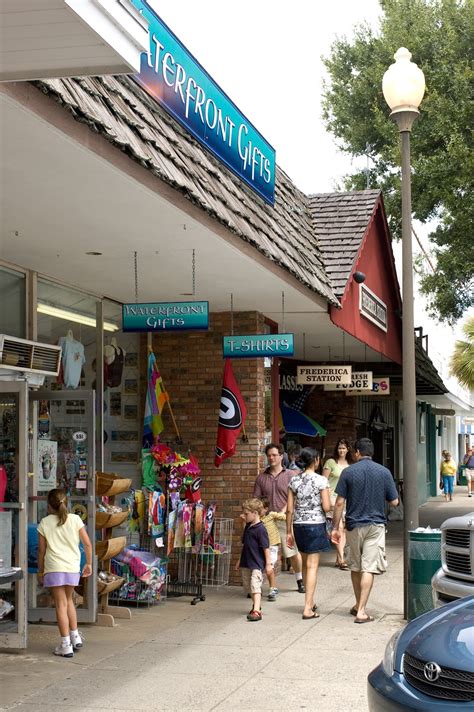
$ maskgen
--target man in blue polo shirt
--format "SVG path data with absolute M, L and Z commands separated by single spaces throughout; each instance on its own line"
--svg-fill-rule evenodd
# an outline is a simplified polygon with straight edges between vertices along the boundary
M 337 497 L 334 509 L 333 525 L 331 540 L 337 544 L 341 536 L 338 527 L 345 505 L 346 509 L 345 523 L 347 543 L 350 551 L 350 566 L 352 583 L 357 604 L 351 608 L 351 614 L 355 616 L 355 623 L 366 623 L 374 620 L 365 610 L 373 584 L 374 576 L 386 572 L 385 545 L 385 504 L 387 500 L 392 507 L 398 505 L 398 495 L 392 475 L 388 469 L 372 460 L 374 449 L 372 441 L 367 438 L 361 438 L 355 444 L 355 454 L 356 462 L 343 470 L 335 490 Z

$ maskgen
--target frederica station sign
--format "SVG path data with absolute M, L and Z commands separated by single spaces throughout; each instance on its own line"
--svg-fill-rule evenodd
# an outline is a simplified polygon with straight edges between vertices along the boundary
M 197 302 L 149 303 L 122 304 L 122 331 L 127 332 L 179 331 L 184 330 L 207 330 L 209 325 L 209 306 L 207 301 Z
M 349 385 L 352 379 L 352 367 L 349 365 L 312 365 L 308 366 L 297 366 L 297 383 L 303 385 L 307 384 L 316 385 L 334 384 Z
M 268 203 L 274 205 L 275 151 L 165 24 L 153 11 L 146 0 L 132 0 L 135 6 L 149 22 L 149 52 L 142 55 L 140 74 L 134 77 L 153 98 L 157 101 L 199 141 L 240 178 L 244 181 Z
M 258 335 L 250 335 L 228 336 L 223 336 L 223 354 L 224 358 L 250 358 L 263 357 L 292 356 L 294 352 L 294 334 L 260 334 Z

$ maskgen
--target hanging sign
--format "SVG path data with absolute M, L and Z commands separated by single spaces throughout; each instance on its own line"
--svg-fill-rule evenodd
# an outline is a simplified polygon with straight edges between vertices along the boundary
M 127 332 L 144 332 L 167 331 L 196 330 L 207 330 L 209 326 L 209 303 L 205 301 L 189 302 L 122 304 L 122 331 Z
M 259 334 L 257 335 L 223 336 L 223 354 L 224 358 L 250 358 L 261 357 L 292 356 L 294 352 L 294 334 Z
M 373 378 L 372 372 L 357 372 L 353 371 L 351 381 L 349 384 L 333 383 L 324 385 L 324 390 L 329 391 L 357 389 L 368 390 L 372 390 Z
M 275 161 L 275 151 L 166 25 L 153 11 L 146 0 L 132 0 L 135 6 L 149 23 L 149 51 L 142 54 L 140 74 L 135 76 L 136 81 L 201 143 L 270 205 L 274 205 Z
M 364 284 L 361 284 L 359 294 L 359 309 L 361 314 L 375 324 L 386 333 L 388 329 L 387 318 L 387 305 Z
M 352 368 L 350 365 L 311 365 L 309 366 L 297 366 L 297 384 L 323 385 L 328 384 L 351 384 Z
M 356 389 L 346 390 L 346 395 L 350 396 L 365 395 L 390 395 L 390 377 L 384 377 L 380 378 L 372 378 L 372 389 Z

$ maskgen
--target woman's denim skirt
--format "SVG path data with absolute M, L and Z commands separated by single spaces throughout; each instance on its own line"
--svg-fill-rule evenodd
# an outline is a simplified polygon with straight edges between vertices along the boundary
M 307 554 L 324 552 L 330 550 L 330 544 L 327 535 L 326 528 L 326 524 L 294 524 L 293 527 L 295 540 L 298 550 L 302 553 Z

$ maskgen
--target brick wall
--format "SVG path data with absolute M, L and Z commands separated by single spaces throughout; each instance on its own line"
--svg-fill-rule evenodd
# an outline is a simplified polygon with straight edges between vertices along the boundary
M 326 428 L 327 434 L 323 441 L 319 437 L 315 445 L 318 449 L 325 448 L 322 454 L 324 459 L 332 457 L 333 450 L 339 438 L 346 438 L 353 444 L 356 439 L 357 422 L 355 418 L 356 414 L 356 398 L 347 396 L 343 393 L 332 391 L 325 391 L 322 386 L 316 388 L 308 398 L 303 409 L 305 413 L 309 415 Z
M 247 408 L 247 415 L 245 427 L 248 442 L 239 439 L 236 455 L 223 463 L 218 470 L 214 465 L 214 457 L 223 370 L 222 337 L 231 333 L 230 313 L 215 313 L 210 315 L 210 329 L 205 332 L 173 332 L 153 335 L 153 348 L 165 386 L 170 395 L 173 412 L 183 443 L 176 446 L 174 429 L 166 407 L 164 417 L 165 429 L 161 436 L 162 441 L 174 446 L 184 454 L 190 451 L 198 458 L 203 477 L 202 494 L 203 501 L 217 500 L 217 517 L 232 517 L 234 521 L 234 536 L 231 569 L 231 582 L 238 583 L 241 577 L 232 570 L 240 551 L 241 529 L 239 519 L 242 501 L 252 495 L 254 481 L 263 464 L 262 451 L 265 425 L 264 414 L 264 359 L 237 359 L 233 361 L 233 370 Z M 256 312 L 233 312 L 234 334 L 264 333 L 264 317 Z M 147 345 L 146 336 L 141 339 L 142 354 L 146 352 Z M 143 356 L 139 362 L 144 365 L 146 360 Z M 146 384 L 146 376 L 141 382 Z

